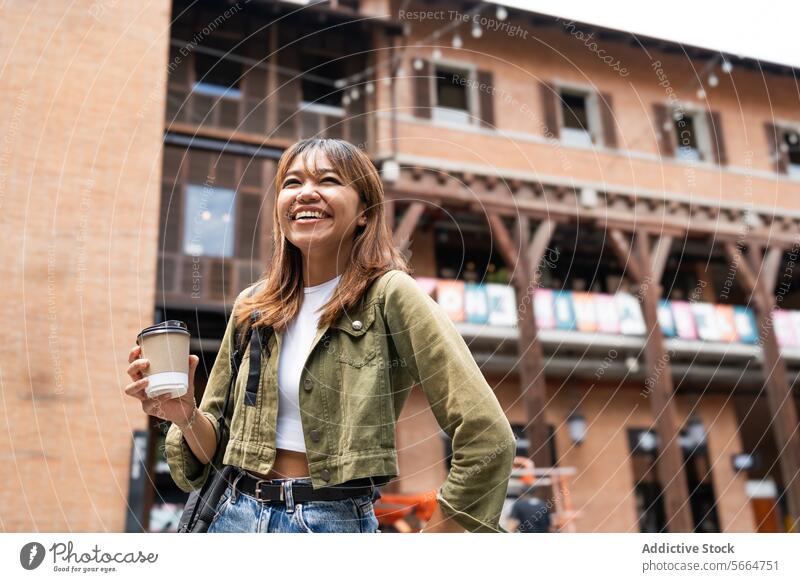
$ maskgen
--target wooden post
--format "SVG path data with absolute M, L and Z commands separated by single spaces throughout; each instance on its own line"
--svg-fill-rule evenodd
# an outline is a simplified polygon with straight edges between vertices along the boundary
M 665 237 L 656 242 L 655 251 L 651 253 L 649 235 L 646 231 L 639 231 L 635 237 L 635 252 L 632 251 L 627 237 L 618 229 L 613 229 L 610 234 L 611 245 L 631 277 L 638 286 L 638 293 L 646 326 L 644 357 L 647 370 L 646 387 L 658 438 L 658 455 L 656 461 L 656 472 L 662 489 L 668 532 L 693 532 L 694 526 L 691 510 L 687 480 L 683 468 L 683 458 L 679 443 L 679 422 L 673 398 L 673 387 L 670 360 L 658 320 L 658 302 L 661 294 L 660 275 L 657 280 L 654 276 L 662 274 L 672 237 Z
M 520 360 L 519 369 L 519 378 L 528 421 L 525 432 L 529 443 L 528 455 L 537 467 L 552 467 L 555 461 L 552 457 L 548 430 L 544 414 L 546 399 L 546 384 L 544 372 L 544 357 L 533 308 L 533 293 L 538 285 L 541 260 L 554 231 L 555 223 L 551 220 L 545 220 L 540 223 L 531 241 L 528 230 L 529 219 L 523 215 L 517 222 L 516 245 L 498 214 L 489 213 L 487 217 L 493 236 L 512 274 L 512 281 L 520 304 L 517 309 L 519 337 L 518 351 Z
M 773 434 L 779 457 L 780 469 L 789 512 L 792 520 L 792 531 L 800 532 L 800 435 L 798 431 L 798 417 L 786 363 L 782 356 L 775 332 L 772 315 L 775 305 L 774 290 L 782 258 L 783 249 L 776 247 L 770 248 L 764 256 L 760 247 L 751 244 L 747 260 L 733 242 L 724 246 L 728 258 L 734 266 L 737 277 L 744 291 L 749 294 L 754 309 L 759 330 L 759 342 L 762 349 L 764 378 L 766 398 L 772 419 Z
M 410 244 L 410 238 L 417 224 L 425 209 L 425 203 L 418 201 L 413 201 L 404 214 L 394 233 L 394 242 L 401 252 L 405 252 Z

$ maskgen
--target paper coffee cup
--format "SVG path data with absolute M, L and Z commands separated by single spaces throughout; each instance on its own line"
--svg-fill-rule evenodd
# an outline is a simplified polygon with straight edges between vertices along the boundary
M 146 328 L 137 335 L 137 344 L 141 346 L 141 357 L 149 360 L 150 364 L 143 376 L 149 378 L 149 382 L 145 390 L 147 396 L 152 398 L 166 394 L 171 394 L 173 398 L 180 397 L 188 391 L 189 358 L 190 334 L 185 323 L 177 320 L 169 320 Z

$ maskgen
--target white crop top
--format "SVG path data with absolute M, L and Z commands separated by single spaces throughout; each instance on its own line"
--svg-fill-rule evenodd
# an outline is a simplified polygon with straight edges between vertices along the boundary
M 319 317 L 318 311 L 331 297 L 342 275 L 340 275 L 319 285 L 304 288 L 304 300 L 300 310 L 283 335 L 280 350 L 278 372 L 278 411 L 276 433 L 276 448 L 306 452 L 299 407 L 299 381 L 314 338 L 316 334 Z

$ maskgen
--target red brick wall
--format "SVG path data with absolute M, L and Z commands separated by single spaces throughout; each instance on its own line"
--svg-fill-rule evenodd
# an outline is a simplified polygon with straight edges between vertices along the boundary
M 147 426 L 139 404 L 124 394 L 128 350 L 135 343 L 135 333 L 153 319 L 160 171 L 170 2 L 163 0 L 129 2 L 80 0 L 69 3 L 15 3 L 5 6 L 0 24 L 0 59 L 4 64 L 0 126 L 6 139 L 0 158 L 3 248 L 0 299 L 4 315 L 0 335 L 3 405 L 0 449 L 5 464 L 0 479 L 0 529 L 7 531 L 123 531 L 125 518 L 132 430 Z

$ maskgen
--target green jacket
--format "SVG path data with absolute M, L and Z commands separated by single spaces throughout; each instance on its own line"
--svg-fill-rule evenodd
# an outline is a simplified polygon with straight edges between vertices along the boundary
M 436 302 L 418 286 L 414 279 L 403 271 L 391 270 L 372 283 L 358 311 L 343 315 L 335 324 L 317 330 L 300 382 L 300 411 L 313 487 L 333 486 L 355 478 L 399 475 L 394 427 L 412 386 L 419 383 L 441 428 L 452 438 L 452 464 L 447 479 L 436 495 L 443 512 L 469 531 L 506 531 L 498 526 L 516 449 L 516 440 L 506 416 L 455 326 Z M 269 340 L 270 356 L 262 358 L 261 382 L 255 406 L 243 406 L 243 396 L 249 369 L 249 350 L 245 353 L 235 386 L 230 435 L 223 434 L 223 445 L 209 465 L 200 463 L 174 423 L 166 436 L 165 452 L 173 479 L 184 492 L 200 488 L 209 475 L 211 465 L 228 464 L 264 474 L 271 469 L 276 455 L 277 369 L 282 333 L 274 333 Z M 199 409 L 215 424 L 222 407 L 231 374 L 229 356 L 235 319 L 231 316 Z

